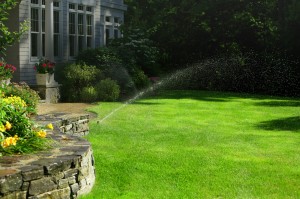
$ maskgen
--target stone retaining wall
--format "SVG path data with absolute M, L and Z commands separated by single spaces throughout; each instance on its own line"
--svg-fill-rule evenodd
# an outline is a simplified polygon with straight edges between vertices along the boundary
M 89 192 L 94 184 L 95 178 L 93 153 L 90 143 L 84 139 L 73 135 L 66 135 L 57 130 L 64 129 L 67 127 L 60 124 L 67 125 L 73 124 L 71 129 L 77 130 L 81 128 L 77 125 L 86 124 L 86 116 L 79 117 L 69 116 L 64 120 L 53 117 L 51 119 L 55 125 L 56 130 L 50 135 L 57 143 L 53 149 L 29 155 L 20 155 L 0 157 L 0 198 L 7 199 L 49 199 L 47 198 L 60 199 L 77 198 L 78 196 Z M 41 123 L 49 121 L 49 116 L 44 116 L 44 120 L 38 121 Z M 84 132 L 89 131 L 86 128 Z

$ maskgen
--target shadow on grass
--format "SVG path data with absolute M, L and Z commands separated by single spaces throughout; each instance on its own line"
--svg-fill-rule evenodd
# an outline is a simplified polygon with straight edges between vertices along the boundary
M 156 93 L 157 94 L 151 95 L 147 95 L 146 98 L 166 99 L 192 99 L 204 101 L 219 102 L 226 102 L 230 100 L 227 98 L 231 97 L 225 93 L 208 91 L 196 91 L 184 90 L 166 91 L 161 90 Z
M 267 121 L 262 122 L 257 125 L 257 127 L 266 130 L 283 131 L 285 130 L 290 131 L 300 132 L 300 116 L 295 116 L 297 117 L 291 117 L 279 119 Z
M 261 102 L 255 103 L 255 105 L 262 106 L 277 107 L 281 106 L 292 107 L 299 107 L 300 105 L 300 101 L 270 101 L 268 102 Z

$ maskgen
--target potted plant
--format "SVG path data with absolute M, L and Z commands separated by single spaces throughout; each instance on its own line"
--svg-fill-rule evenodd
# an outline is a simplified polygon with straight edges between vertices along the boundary
M 12 78 L 13 74 L 16 70 L 16 67 L 10 64 L 5 63 L 4 61 L 0 61 L 0 80 L 1 86 L 10 84 L 10 79 Z
M 40 59 L 38 63 L 35 64 L 34 69 L 37 73 L 36 74 L 36 81 L 37 85 L 51 85 L 55 83 L 54 76 L 54 71 L 55 63 L 50 61 L 51 60 L 44 59 Z

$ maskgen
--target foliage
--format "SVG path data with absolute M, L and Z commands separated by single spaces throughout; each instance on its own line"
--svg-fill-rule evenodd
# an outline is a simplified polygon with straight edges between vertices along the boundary
M 76 62 L 80 64 L 83 63 L 87 65 L 96 66 L 100 69 L 103 70 L 111 66 L 112 65 L 119 64 L 122 62 L 121 61 L 116 53 L 116 52 L 109 48 L 103 47 L 102 48 L 90 49 L 85 50 L 80 52 L 77 57 L 76 60 Z
M 136 68 L 140 69 L 149 75 L 157 75 L 159 74 L 154 74 L 158 69 L 159 49 L 155 46 L 153 41 L 149 39 L 148 33 L 144 33 L 142 29 L 125 29 L 123 33 L 124 34 L 122 38 L 115 39 L 111 42 L 109 46 L 113 48 L 116 52 L 124 64 L 129 70 L 131 72 L 130 68 Z
M 21 23 L 20 26 L 19 31 L 15 31 L 11 32 L 5 23 L 6 20 L 7 22 L 9 15 L 9 11 L 10 11 L 21 1 L 17 0 L 2 0 L 0 6 L 0 55 L 5 55 L 5 53 L 8 47 L 12 45 L 17 41 L 18 41 L 22 34 L 27 31 L 29 27 L 28 22 Z
M 13 73 L 16 71 L 16 67 L 10 64 L 8 64 L 4 62 L 0 61 L 0 81 L 3 80 L 4 80 L 12 78 Z
M 86 102 L 95 102 L 98 98 L 98 94 L 95 88 L 95 87 L 90 86 L 88 87 L 84 87 L 81 92 L 80 95 L 80 97 L 81 101 Z
M 119 98 L 120 92 L 120 88 L 117 83 L 117 82 L 108 78 L 103 80 L 102 80 L 96 85 L 97 93 L 98 91 L 98 96 L 101 101 L 115 101 Z
M 34 69 L 35 71 L 36 69 L 36 72 L 41 74 L 50 73 L 50 74 L 54 73 L 54 71 L 55 63 L 50 61 L 50 60 L 45 59 L 41 58 L 38 63 L 35 64 Z
M 19 84 L 17 83 L 13 83 L 2 88 L 4 96 L 8 96 L 6 97 L 13 96 L 19 96 L 26 104 L 26 111 L 30 114 L 35 114 L 36 112 L 37 105 L 38 103 L 40 98 L 37 92 L 31 89 L 30 88 L 25 82 L 20 82 Z
M 78 101 L 80 100 L 81 92 L 82 91 L 84 87 L 88 87 L 96 84 L 97 80 L 102 78 L 101 77 L 101 70 L 97 68 L 95 67 L 97 66 L 89 66 L 85 64 L 81 64 L 71 63 L 73 64 L 69 64 L 64 67 L 63 72 L 64 77 L 62 89 L 62 96 L 63 100 L 72 101 Z
M 142 89 L 148 87 L 150 84 L 149 78 L 145 75 L 144 71 L 136 69 L 136 71 L 137 72 L 133 73 L 133 77 L 132 78 L 136 88 L 138 89 Z
M 31 120 L 27 111 L 27 106 L 24 100 L 17 96 L 3 97 L 0 90 L 0 144 L 1 142 L 0 151 L 0 155 L 12 154 L 29 153 L 40 150 L 48 148 L 51 146 L 51 142 L 49 139 L 45 139 L 47 133 L 41 128 L 35 125 Z
M 249 53 L 245 54 L 240 54 L 210 59 L 190 66 L 183 70 L 181 70 L 170 77 L 165 82 L 165 87 L 174 89 L 201 89 L 223 91 L 245 92 L 252 93 L 258 93 L 288 96 L 299 96 L 300 92 L 299 77 L 299 70 L 295 70 L 299 67 L 299 62 L 290 61 L 288 58 L 284 59 L 282 55 L 279 56 L 275 53 L 271 53 L 261 56 L 254 53 Z
M 217 0 L 213 1 L 207 0 L 202 1 L 192 0 L 177 1 L 169 0 L 136 1 L 130 0 L 123 1 L 128 5 L 128 12 L 125 13 L 126 22 L 123 28 L 124 30 L 137 28 L 149 34 L 149 39 L 153 41 L 164 56 L 160 58 L 161 66 L 168 71 L 172 71 L 176 68 L 182 67 L 188 63 L 192 63 L 219 55 L 223 53 L 230 54 L 242 53 L 250 51 L 254 51 L 259 54 L 270 51 L 278 51 L 284 54 L 286 52 L 291 55 L 297 57 L 300 50 L 299 40 L 298 36 L 300 32 L 299 26 L 300 20 L 299 10 L 300 4 L 298 0 L 281 0 L 259 1 L 245 0 L 241 1 L 237 0 Z

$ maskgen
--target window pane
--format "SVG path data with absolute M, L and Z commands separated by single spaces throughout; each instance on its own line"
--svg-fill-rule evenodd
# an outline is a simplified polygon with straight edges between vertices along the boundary
M 83 27 L 84 21 L 83 23 L 84 15 L 82 14 L 78 14 L 78 33 L 79 35 L 83 35 L 84 33 Z
M 78 5 L 78 10 L 83 10 L 83 5 Z
M 31 31 L 36 32 L 40 31 L 39 30 L 39 26 L 38 15 L 38 9 L 36 8 L 31 8 Z
M 116 28 L 114 31 L 114 37 L 115 39 L 118 38 L 118 34 L 119 32 Z
M 87 13 L 88 12 L 92 12 L 92 7 L 88 6 L 86 8 Z
M 110 30 L 108 29 L 106 29 L 106 43 L 107 45 L 110 37 Z
M 92 37 L 87 37 L 87 48 L 92 48 Z
M 36 33 L 31 33 L 31 56 L 36 57 L 38 56 L 38 34 Z
M 38 4 L 38 0 L 31 0 L 31 4 Z
M 59 2 L 53 2 L 53 6 L 55 7 L 59 7 Z
M 42 32 L 45 32 L 45 9 L 42 9 Z
M 75 13 L 69 13 L 69 34 L 75 34 Z
M 59 31 L 59 11 L 54 11 L 54 33 L 59 33 L 60 29 Z
M 75 9 L 75 4 L 71 4 L 70 2 L 69 7 L 69 9 Z
M 59 56 L 59 35 L 54 35 L 54 56 Z
M 45 56 L 45 34 L 42 34 L 42 55 Z
M 69 43 L 70 45 L 69 46 L 70 56 L 75 56 L 75 36 L 69 36 Z
M 42 0 L 42 5 L 45 5 L 45 0 Z
M 87 35 L 92 35 L 92 15 L 87 15 L 86 17 L 87 31 Z
M 84 48 L 84 36 L 79 36 L 78 39 L 78 50 L 79 52 L 83 50 Z
M 108 16 L 105 17 L 106 22 L 110 22 L 110 17 Z

